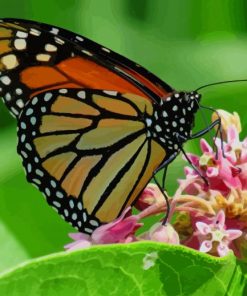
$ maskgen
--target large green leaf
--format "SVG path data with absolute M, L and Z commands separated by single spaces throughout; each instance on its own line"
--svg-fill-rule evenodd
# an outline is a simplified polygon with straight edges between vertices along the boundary
M 232 295 L 246 295 L 246 286 L 247 280 L 245 272 L 234 256 L 231 254 L 223 258 L 215 258 L 181 246 L 175 246 L 151 242 L 142 242 L 125 245 L 107 245 L 94 247 L 69 253 L 59 253 L 31 261 L 19 267 L 0 276 L 0 295 L 17 296 L 30 295 L 34 296 L 38 295 L 55 296 L 61 295 L 65 296 L 90 295 L 153 295 L 186 296 L 215 295 L 219 296 Z

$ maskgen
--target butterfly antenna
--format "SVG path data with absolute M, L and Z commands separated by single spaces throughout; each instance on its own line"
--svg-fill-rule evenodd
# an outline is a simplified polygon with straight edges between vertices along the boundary
M 217 82 L 208 84 L 201 86 L 194 91 L 198 92 L 197 91 L 207 87 L 216 85 L 225 84 L 232 83 L 243 82 L 247 82 L 247 79 L 240 79 L 238 80 L 229 80 Z

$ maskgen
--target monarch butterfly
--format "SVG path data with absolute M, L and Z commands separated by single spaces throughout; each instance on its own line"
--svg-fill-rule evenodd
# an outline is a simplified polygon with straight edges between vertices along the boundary
M 80 231 L 90 234 L 100 225 L 111 221 L 120 215 L 123 210 L 134 203 L 146 185 L 155 174 L 169 164 L 183 148 L 183 143 L 189 139 L 197 137 L 206 132 L 220 121 L 214 123 L 206 129 L 194 135 L 191 133 L 194 123 L 194 116 L 199 107 L 200 94 L 196 92 L 177 92 L 167 84 L 145 69 L 124 57 L 86 38 L 57 27 L 31 21 L 15 19 L 1 19 L 0 24 L 0 94 L 9 110 L 18 121 L 18 152 L 22 158 L 28 181 L 37 186 L 45 195 L 48 203 L 67 221 Z

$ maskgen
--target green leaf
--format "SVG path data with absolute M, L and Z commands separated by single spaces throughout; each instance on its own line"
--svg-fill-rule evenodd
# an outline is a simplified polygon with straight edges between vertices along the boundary
M 132 244 L 96 246 L 91 248 L 68 253 L 64 252 L 33 260 L 19 267 L 0 276 L 0 295 L 16 296 L 21 295 L 44 295 L 48 296 L 65 295 L 86 295 L 167 295 L 171 296 L 182 295 L 198 296 L 203 295 L 245 295 L 247 282 L 246 271 L 232 254 L 222 258 L 217 258 L 180 246 L 175 246 L 152 242 L 141 242 Z

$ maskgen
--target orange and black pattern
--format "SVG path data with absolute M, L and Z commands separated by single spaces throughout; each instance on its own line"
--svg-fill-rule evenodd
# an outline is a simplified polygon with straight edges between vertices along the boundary
M 45 196 L 49 204 L 68 222 L 81 232 L 90 233 L 101 224 L 110 222 L 120 215 L 123 210 L 134 203 L 146 185 L 158 170 L 169 164 L 180 151 L 177 134 L 184 142 L 189 138 L 194 122 L 194 115 L 198 108 L 198 93 L 175 92 L 170 86 L 142 67 L 114 52 L 86 38 L 60 28 L 25 20 L 3 19 L 0 23 L 0 94 L 11 113 L 16 117 L 18 124 L 18 152 L 22 158 L 28 181 L 36 185 Z
M 7 19 L 0 22 L 0 71 L 2 71 L 0 78 L 0 95 L 2 95 L 7 106 L 13 115 L 17 117 L 28 99 L 37 94 L 51 89 L 70 88 L 113 89 L 120 92 L 127 92 L 143 96 L 147 98 L 151 95 L 155 98 L 161 97 L 165 97 L 172 89 L 148 71 L 128 60 L 122 57 L 123 61 L 121 61 L 121 56 L 83 37 L 59 28 L 34 22 L 23 20 Z
M 23 163 L 27 173 L 28 180 L 36 185 L 44 192 L 49 203 L 58 210 L 60 215 L 69 220 L 75 227 L 82 228 L 83 220 L 83 230 L 90 233 L 93 227 L 105 222 L 110 222 L 119 215 L 124 208 L 131 205 L 152 176 L 152 172 L 165 158 L 165 152 L 160 144 L 148 137 L 144 117 L 149 118 L 153 112 L 152 105 L 138 96 L 130 94 L 120 94 L 115 92 L 69 89 L 59 89 L 36 96 L 27 105 L 20 117 L 18 137 L 19 137 L 18 152 L 23 156 Z

